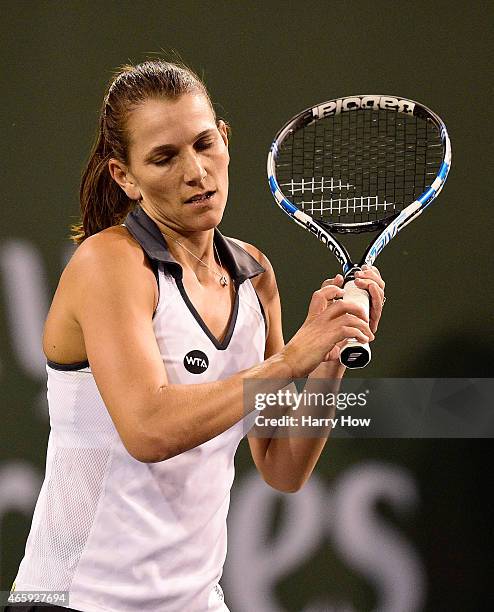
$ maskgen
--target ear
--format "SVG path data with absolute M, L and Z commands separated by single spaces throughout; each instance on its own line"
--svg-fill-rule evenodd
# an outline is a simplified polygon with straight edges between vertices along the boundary
M 111 158 L 108 163 L 108 168 L 111 176 L 117 183 L 131 200 L 140 200 L 142 197 L 140 190 L 137 185 L 135 180 L 126 165 L 116 159 Z
M 224 142 L 227 147 L 228 147 L 228 132 L 229 132 L 227 124 L 223 120 L 219 119 L 217 123 L 217 127 Z

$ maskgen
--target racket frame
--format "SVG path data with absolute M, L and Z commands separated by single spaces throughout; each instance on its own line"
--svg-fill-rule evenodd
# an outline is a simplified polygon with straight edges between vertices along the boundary
M 437 114 L 427 107 L 415 101 L 396 96 L 372 95 L 361 95 L 332 100 L 310 107 L 294 116 L 277 134 L 269 150 L 267 161 L 267 170 L 269 186 L 275 200 L 282 210 L 292 218 L 296 223 L 316 236 L 333 254 L 340 263 L 346 280 L 351 280 L 355 272 L 365 264 L 371 266 L 388 243 L 407 225 L 421 214 L 432 202 L 443 188 L 451 166 L 451 144 L 445 124 Z M 324 109 L 334 109 L 330 114 L 345 112 L 357 112 L 366 100 L 381 109 L 409 115 L 413 114 L 433 122 L 438 129 L 444 148 L 444 157 L 437 176 L 428 189 L 393 217 L 377 224 L 372 221 L 367 230 L 363 224 L 338 224 L 334 224 L 333 233 L 346 233 L 366 231 L 383 228 L 369 245 L 359 263 L 353 263 L 347 250 L 331 233 L 332 224 L 319 222 L 296 206 L 283 194 L 276 177 L 276 162 L 280 145 L 288 135 L 326 116 Z

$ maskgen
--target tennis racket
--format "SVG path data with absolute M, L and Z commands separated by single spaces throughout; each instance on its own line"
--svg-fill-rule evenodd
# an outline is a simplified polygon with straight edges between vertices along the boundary
M 394 96 L 374 95 L 360 95 L 331 100 L 307 109 L 293 117 L 276 135 L 268 154 L 267 167 L 269 186 L 276 202 L 293 220 L 316 236 L 333 254 L 341 264 L 345 281 L 345 300 L 360 302 L 369 313 L 369 294 L 354 284 L 355 272 L 365 264 L 372 265 L 379 254 L 396 234 L 424 211 L 438 195 L 445 183 L 451 164 L 451 145 L 445 125 L 438 115 L 420 103 Z M 340 361 L 349 368 L 365 367 L 371 358 L 370 347 L 351 338 L 341 351 Z M 336 239 L 336 235 L 377 232 L 358 264 L 352 260 L 346 247 Z

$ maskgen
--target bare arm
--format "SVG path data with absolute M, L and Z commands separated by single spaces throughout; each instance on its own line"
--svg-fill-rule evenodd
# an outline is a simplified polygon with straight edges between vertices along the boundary
M 321 454 L 331 430 L 327 427 L 322 437 L 277 437 L 265 438 L 259 437 L 259 432 L 254 428 L 248 437 L 252 455 L 257 468 L 267 483 L 279 490 L 286 492 L 294 492 L 300 489 L 310 476 Z M 269 323 L 269 334 L 267 339 L 265 356 L 268 360 L 272 354 L 282 353 L 285 349 L 283 335 L 280 302 L 273 270 L 268 260 L 262 255 L 262 264 L 267 270 L 265 277 L 258 282 L 257 290 L 264 301 Z M 326 379 L 322 389 L 318 388 L 313 390 L 322 390 L 327 393 L 337 393 L 346 368 L 339 361 L 339 346 L 334 346 L 326 357 L 324 361 L 308 374 L 308 389 L 311 390 L 311 379 Z M 309 312 L 320 313 L 333 308 L 337 317 L 339 312 L 339 304 L 328 304 L 324 299 L 312 300 Z M 375 297 L 376 307 L 371 327 L 375 332 L 380 315 L 380 308 L 376 305 L 382 302 L 382 296 L 376 293 L 376 287 L 372 286 L 372 292 Z M 323 287 L 341 287 L 344 279 L 340 275 L 323 283 Z M 368 289 L 372 281 L 358 282 L 362 287 Z M 332 409 L 328 408 L 327 417 L 333 417 Z M 299 423 L 302 412 L 298 410 Z M 286 348 L 296 339 L 296 335 Z
M 302 376 L 316 367 L 335 343 L 348 335 L 348 329 L 327 326 L 328 313 L 312 317 L 301 329 L 297 340 L 259 365 L 222 381 L 196 385 L 175 385 L 169 383 L 153 330 L 152 321 L 154 290 L 148 276 L 143 274 L 142 252 L 131 246 L 128 240 L 112 238 L 102 233 L 87 240 L 80 248 L 71 273 L 74 296 L 74 315 L 83 332 L 87 354 L 98 388 L 118 432 L 129 453 L 140 461 L 151 462 L 164 460 L 203 443 L 229 428 L 245 416 L 243 401 L 243 381 L 247 379 L 289 379 L 295 376 Z M 341 313 L 349 324 L 356 325 L 355 333 L 364 336 L 365 324 L 355 315 L 345 315 Z

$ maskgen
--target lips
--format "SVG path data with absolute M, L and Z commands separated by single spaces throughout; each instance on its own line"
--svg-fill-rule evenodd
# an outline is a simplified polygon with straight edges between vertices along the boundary
M 204 192 L 198 193 L 193 196 L 185 201 L 185 203 L 204 202 L 210 199 L 216 192 L 214 191 L 206 191 Z

